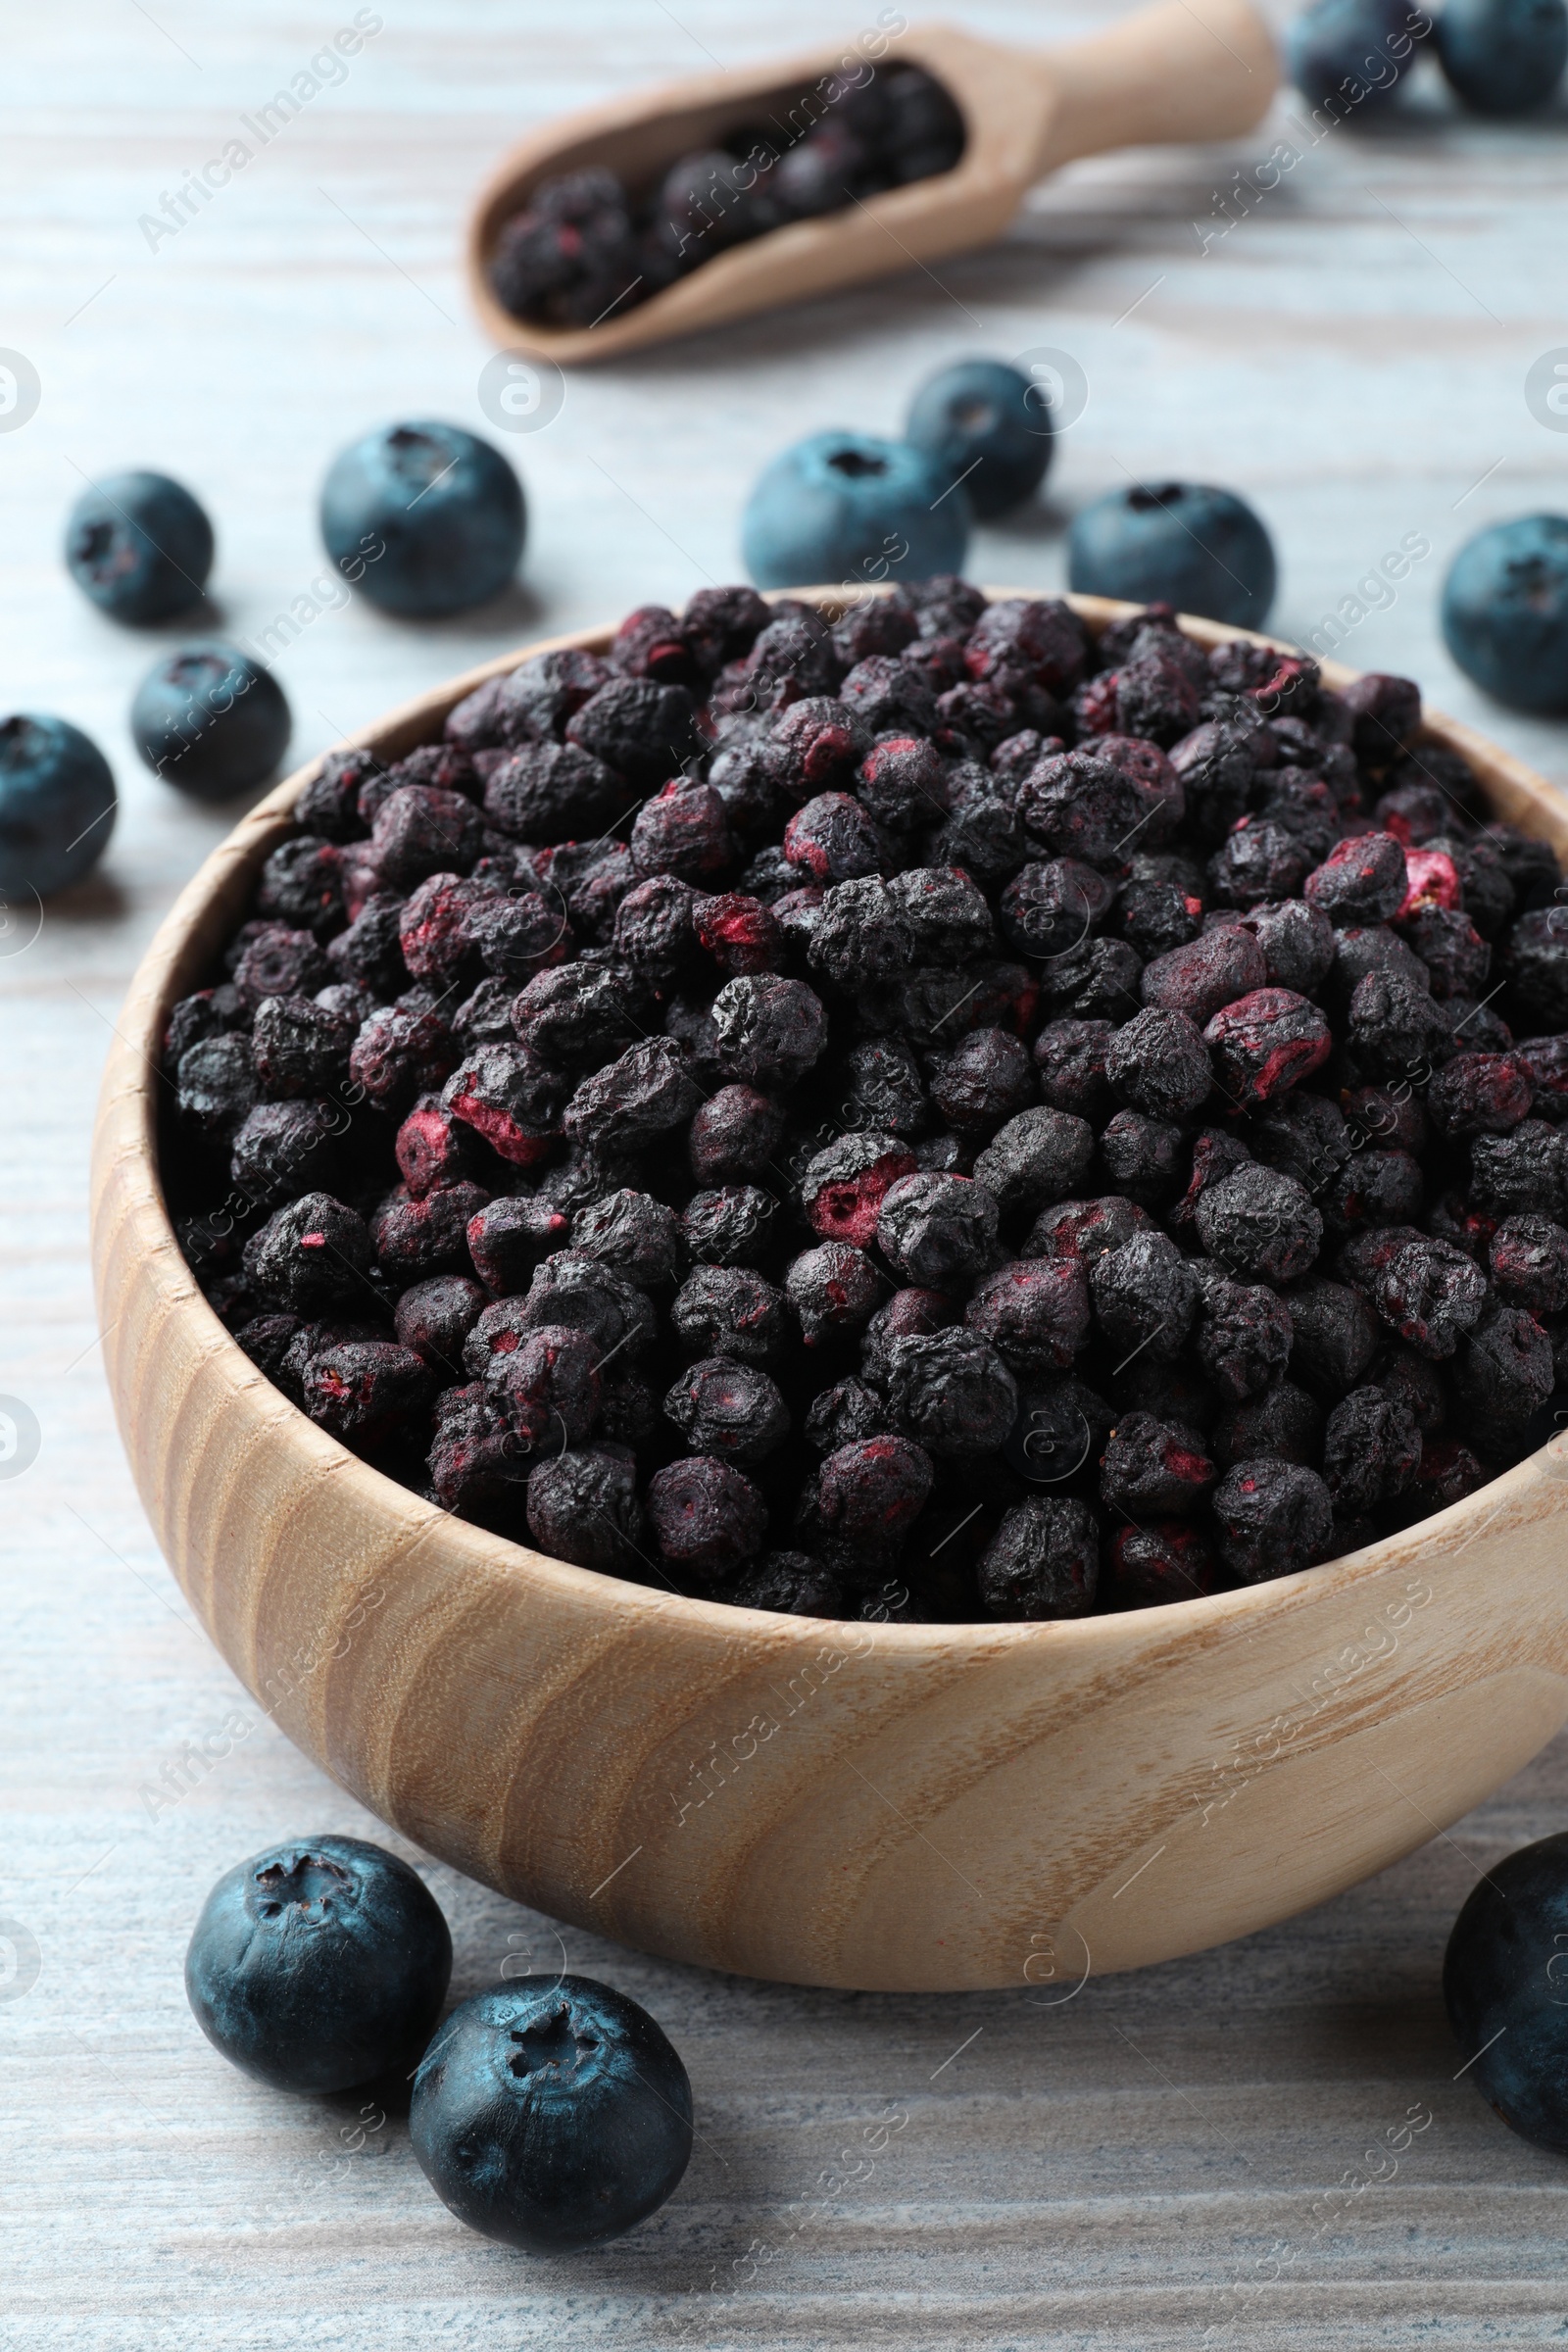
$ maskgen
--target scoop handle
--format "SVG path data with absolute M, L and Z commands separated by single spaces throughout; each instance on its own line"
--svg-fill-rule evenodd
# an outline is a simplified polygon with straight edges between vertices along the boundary
M 1279 80 L 1279 67 L 1273 36 L 1250 0 L 1159 0 L 1099 35 L 1054 49 L 1036 61 L 1054 97 L 1036 165 L 1039 174 L 1078 156 L 1133 145 L 1195 142 L 1231 137 L 1253 126 L 1265 114 Z

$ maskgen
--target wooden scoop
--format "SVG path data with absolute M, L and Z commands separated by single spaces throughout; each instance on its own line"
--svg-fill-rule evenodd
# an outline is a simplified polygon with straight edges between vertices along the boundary
M 1163 0 L 1093 38 L 1039 53 L 1004 47 L 942 24 L 914 26 L 889 40 L 879 70 L 917 64 L 945 84 L 964 116 L 968 145 L 955 170 L 733 246 L 637 307 L 623 302 L 590 328 L 559 329 L 520 321 L 498 305 L 486 268 L 504 223 L 545 178 L 594 166 L 608 167 L 642 195 L 681 154 L 712 147 L 739 127 L 786 115 L 790 102 L 845 67 L 845 47 L 740 72 L 693 76 L 558 120 L 513 149 L 478 200 L 469 237 L 470 283 L 480 319 L 500 347 L 530 351 L 565 365 L 606 358 L 983 245 L 1005 228 L 1031 184 L 1066 161 L 1120 146 L 1215 140 L 1241 133 L 1261 120 L 1279 74 L 1272 37 L 1250 0 Z

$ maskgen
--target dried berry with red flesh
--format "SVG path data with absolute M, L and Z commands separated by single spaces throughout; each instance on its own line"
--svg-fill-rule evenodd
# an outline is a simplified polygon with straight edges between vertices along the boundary
M 773 617 L 772 610 L 750 585 L 699 588 L 688 602 L 682 621 L 682 632 L 699 677 L 711 680 L 728 662 L 744 658 Z
M 1101 1492 L 1111 1508 L 1129 1515 L 1161 1516 L 1196 1511 L 1216 1478 L 1215 1463 L 1205 1454 L 1200 1432 L 1186 1425 L 1162 1422 L 1145 1411 L 1125 1415 L 1110 1433 L 1101 1464 Z
M 364 1299 L 370 1255 L 369 1238 L 364 1222 L 354 1211 L 324 1193 L 315 1192 L 296 1199 L 277 1210 L 244 1245 L 243 1268 L 258 1297 L 287 1311 L 307 1316 L 335 1305 L 356 1304 Z
M 860 1348 L 863 1377 L 880 1387 L 885 1387 L 889 1370 L 887 1350 L 893 1340 L 907 1336 L 926 1336 L 952 1327 L 960 1320 L 959 1308 L 947 1294 L 926 1288 L 909 1287 L 898 1291 L 871 1318 Z
M 814 1155 L 808 1163 L 799 1185 L 800 1203 L 811 1228 L 825 1239 L 848 1243 L 862 1250 L 873 1245 L 882 1204 L 892 1185 L 915 1172 L 914 1154 L 896 1137 L 883 1133 L 862 1131 L 847 1135 Z
M 1196 1221 L 1204 1250 L 1236 1277 L 1285 1283 L 1306 1274 L 1316 1257 L 1323 1239 L 1323 1219 L 1298 1180 L 1254 1162 L 1240 1168 L 1205 1190 L 1197 1206 Z
M 412 1199 L 401 1185 L 379 1205 L 370 1221 L 371 1242 L 378 1264 L 400 1288 L 430 1275 L 463 1272 L 470 1262 L 466 1235 L 471 1221 L 486 1205 L 491 1196 L 480 1186 L 466 1181 L 438 1187 L 419 1199 Z
M 929 1457 L 921 1447 L 905 1437 L 890 1435 L 866 1438 L 837 1448 L 823 1459 L 808 1505 L 808 1522 L 820 1529 L 831 1565 L 837 1561 L 862 1583 L 865 1569 L 894 1562 L 931 1491 L 933 1474 Z
M 400 785 L 380 804 L 371 828 L 368 858 L 381 888 L 406 892 L 435 873 L 466 874 L 484 851 L 484 826 L 480 811 L 465 795 L 425 785 Z
M 1110 1347 L 1124 1355 L 1145 1348 L 1157 1360 L 1171 1361 L 1181 1353 L 1199 1312 L 1200 1291 L 1195 1272 L 1166 1234 L 1152 1231 L 1139 1233 L 1097 1257 L 1089 1269 L 1089 1286 L 1097 1323 Z
M 670 610 L 654 604 L 637 608 L 619 624 L 607 658 L 613 668 L 624 676 L 650 678 L 664 682 L 689 682 L 694 672 L 693 659 L 681 622 Z
M 1102 1607 L 1119 1611 L 1173 1603 L 1209 1595 L 1225 1588 L 1229 1580 L 1218 1566 L 1212 1544 L 1203 1530 L 1188 1521 L 1168 1520 L 1146 1526 L 1122 1526 L 1116 1530 L 1102 1569 L 1100 1595 Z
M 1203 1129 L 1192 1143 L 1191 1170 L 1185 1191 L 1166 1210 L 1166 1222 L 1181 1241 L 1191 1243 L 1197 1238 L 1196 1217 L 1198 1203 L 1206 1190 L 1251 1158 L 1250 1149 L 1240 1136 L 1212 1127 Z
M 1274 1580 L 1311 1566 L 1328 1555 L 1333 1530 L 1333 1503 L 1323 1479 L 1310 1469 L 1290 1462 L 1265 1457 L 1235 1463 L 1214 1492 L 1212 1506 L 1218 1530 L 1218 1546 L 1223 1565 L 1246 1583 Z
M 398 1299 L 394 1318 L 397 1340 L 402 1347 L 413 1350 L 445 1377 L 461 1381 L 465 1346 L 468 1335 L 488 1301 L 485 1290 L 467 1275 L 446 1273 L 409 1287 Z
M 441 1089 L 459 1055 L 459 1043 L 444 1020 L 435 1012 L 410 1012 L 389 1005 L 372 1014 L 360 1031 L 350 1053 L 350 1079 L 375 1107 L 400 1120 L 419 1097 Z
M 485 1370 L 486 1393 L 509 1425 L 536 1452 L 551 1446 L 562 1449 L 583 1444 L 593 1432 L 601 1409 L 600 1351 L 587 1333 L 573 1326 L 543 1324 L 526 1331 L 515 1348 L 492 1352 Z
M 733 891 L 698 900 L 692 910 L 693 927 L 700 947 L 713 957 L 723 972 L 734 975 L 777 971 L 785 959 L 785 938 L 772 911 L 754 897 Z
M 709 887 L 734 863 L 734 847 L 720 795 L 710 785 L 679 777 L 644 803 L 631 829 L 629 844 L 635 863 L 642 875 L 672 874 L 693 885 Z
M 436 1188 L 479 1176 L 483 1156 L 474 1131 L 442 1106 L 438 1097 L 431 1095 L 419 1100 L 399 1126 L 393 1152 L 410 1198 L 420 1200 Z
M 887 1191 L 879 1211 L 876 1230 L 877 1245 L 893 1268 L 911 1285 L 937 1287 L 952 1280 L 966 1281 L 982 1270 L 996 1246 L 999 1204 L 983 1185 L 956 1175 L 920 1173 L 900 1179 Z
M 1216 1084 L 1242 1109 L 1255 1110 L 1296 1086 L 1328 1058 L 1333 1041 L 1323 1012 L 1307 999 L 1283 988 L 1261 988 L 1233 1001 L 1212 1016 L 1201 1035 L 1210 1050 Z
M 432 1379 L 423 1358 L 406 1347 L 386 1342 L 347 1342 L 311 1356 L 304 1370 L 303 1406 L 312 1419 L 349 1446 L 371 1447 L 416 1414 L 428 1397 Z
M 784 1292 L 799 1321 L 802 1338 L 808 1348 L 817 1347 L 832 1339 L 852 1336 L 863 1327 L 876 1308 L 886 1282 L 863 1251 L 846 1242 L 828 1241 L 794 1257 L 785 1275 Z
M 704 1354 L 718 1354 L 743 1362 L 765 1365 L 780 1359 L 787 1333 L 784 1293 L 750 1268 L 697 1266 L 677 1293 L 669 1313 L 673 1329 L 687 1348 Z
M 893 863 L 885 838 L 861 803 L 847 793 L 829 792 L 816 795 L 796 811 L 785 827 L 783 842 L 785 858 L 800 879 L 826 887 L 859 877 L 888 873 Z
M 934 746 L 922 736 L 894 735 L 877 742 L 863 758 L 858 770 L 855 791 L 875 824 L 902 835 L 941 822 L 952 807 L 946 768 Z
M 793 704 L 773 718 L 769 737 L 779 756 L 779 771 L 788 799 L 801 804 L 817 792 L 852 789 L 858 768 L 867 757 L 872 738 L 860 715 L 840 699 L 810 695 Z
M 607 1574 L 636 1577 L 646 1558 L 642 1550 L 643 1515 L 637 1499 L 635 1459 L 627 1447 L 606 1444 L 570 1450 L 538 1461 L 527 1477 L 526 1506 L 528 1530 L 541 1550 L 550 1556 Z
M 1487 1299 L 1487 1277 L 1468 1255 L 1448 1244 L 1407 1228 L 1379 1228 L 1348 1244 L 1341 1254 L 1340 1271 L 1365 1293 L 1386 1326 L 1420 1353 L 1438 1360 L 1452 1355 L 1464 1334 L 1477 1323 Z
M 1087 1342 L 1090 1329 L 1089 1291 L 1083 1262 L 1075 1256 L 1015 1260 L 981 1280 L 963 1313 L 966 1326 L 993 1348 L 1013 1372 L 1027 1377 L 1067 1370 Z
M 1327 915 L 1337 927 L 1375 924 L 1390 920 L 1404 905 L 1408 889 L 1405 847 L 1392 834 L 1373 832 L 1339 841 L 1325 861 L 1305 876 L 1301 891 L 1307 903 Z
M 484 1046 L 465 1055 L 447 1082 L 441 1095 L 442 1105 L 475 1130 L 501 1158 L 521 1168 L 537 1165 L 549 1157 L 562 1132 L 559 1114 L 567 1082 L 522 1045 Z
M 1031 1496 L 1008 1508 L 975 1569 L 976 1592 L 982 1607 L 991 1617 L 1026 1621 L 1053 1621 L 1084 1616 L 1095 1607 L 1100 1576 L 1100 1534 L 1095 1514 L 1087 1503 L 1072 1497 Z
M 1439 1135 L 1448 1138 L 1510 1132 L 1531 1116 L 1533 1090 L 1528 1071 L 1516 1055 L 1485 1053 L 1459 1053 L 1434 1073 L 1426 1092 L 1426 1108 Z

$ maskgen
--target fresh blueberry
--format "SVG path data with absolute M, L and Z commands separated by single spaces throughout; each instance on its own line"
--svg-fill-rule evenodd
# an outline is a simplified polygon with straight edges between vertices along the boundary
M 460 2219 L 482 2233 L 531 2252 L 565 2252 L 620 2235 L 666 2201 L 685 2172 L 692 2144 L 692 2098 L 685 2067 L 656 2021 L 633 2000 L 592 1979 L 566 1975 L 547 1985 L 520 1982 L 474 1996 L 451 2014 L 417 2069 L 409 2123 L 415 2155 L 443 2201 Z
M 396 2065 L 407 2069 L 426 2047 L 452 1974 L 452 1942 L 444 1915 L 422 1881 L 406 1863 L 370 1842 L 331 1835 L 315 1839 L 286 1841 L 225 1872 L 207 1897 L 187 1950 L 186 1994 L 199 2025 L 217 2048 L 241 2070 L 276 2088 L 314 2093 L 347 2089 L 372 2080 Z
M 985 520 L 1005 514 L 1031 496 L 1045 476 L 1052 454 L 1050 412 L 1039 404 L 1037 387 L 1017 369 L 1001 361 L 974 359 L 954 364 L 936 372 L 915 392 L 905 429 L 908 442 L 934 459 L 952 480 L 961 480 L 974 515 Z
M 1114 490 L 1082 512 L 1072 523 L 1069 541 L 1069 584 L 1072 591 L 1142 603 L 1164 600 L 1182 612 L 1254 628 L 1261 626 L 1273 599 L 1276 577 L 1274 551 L 1266 529 L 1254 512 L 1236 494 L 1204 485 L 1171 482 Z
M 1453 1926 L 1445 1959 L 1442 1984 L 1450 2024 L 1475 2083 L 1505 2123 L 1527 2139 L 1568 2152 L 1568 1834 L 1558 1834 L 1519 1849 L 1490 1870 L 1472 1891 Z
M 968 500 L 940 460 L 908 444 L 849 432 L 822 432 L 790 447 L 765 469 L 753 490 L 743 520 L 743 553 L 753 578 L 760 588 L 845 582 L 870 583 L 893 576 L 919 578 L 961 570 L 971 523 Z
M 284 695 L 271 674 L 240 648 L 213 639 L 189 646 L 160 661 L 138 687 L 130 714 L 131 733 L 140 757 L 157 775 L 199 797 L 223 800 L 259 784 L 274 773 L 289 740 L 292 719 Z
M 82 492 L 68 522 L 65 551 L 68 567 L 86 597 L 115 619 L 131 624 L 154 623 L 177 616 L 201 602 L 214 558 L 214 531 L 206 513 L 188 490 L 168 476 L 142 469 L 114 475 Z
M 1316 0 L 1289 26 L 1286 43 L 1289 77 L 1310 106 L 1327 108 L 1334 117 L 1363 120 L 1384 113 L 1394 104 L 1408 69 L 1413 43 L 1430 29 L 1430 21 L 1408 0 Z
M 51 716 L 19 714 L 0 721 L 0 901 L 22 892 L 46 897 L 82 878 L 98 859 L 113 828 L 118 798 L 112 772 L 98 748 L 71 723 Z
M 321 492 L 320 520 L 326 551 L 347 579 L 382 610 L 403 617 L 435 618 L 465 611 L 494 597 L 513 579 L 522 553 L 527 523 L 523 491 L 512 467 L 490 444 L 454 424 L 421 420 L 381 427 L 340 453 L 328 470 Z
M 1568 60 L 1568 9 L 1562 0 L 1446 0 L 1436 28 L 1436 48 L 1445 76 L 1466 106 L 1477 113 L 1504 118 L 1538 110 L 1551 98 Z
M 1446 647 L 1461 669 L 1495 700 L 1520 710 L 1547 712 L 1568 709 L 1568 516 L 1537 514 L 1488 526 L 1459 549 L 1444 587 L 1442 618 Z

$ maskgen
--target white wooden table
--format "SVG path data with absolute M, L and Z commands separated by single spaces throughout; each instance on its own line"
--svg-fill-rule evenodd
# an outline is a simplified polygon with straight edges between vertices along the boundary
M 486 427 L 475 386 L 488 353 L 466 314 L 458 262 L 466 198 L 494 157 L 530 121 L 640 80 L 858 29 L 830 0 L 579 0 L 570 11 L 462 0 L 383 0 L 384 26 L 178 233 L 150 241 L 139 225 L 352 19 L 250 0 L 75 0 L 71 10 L 12 9 L 0 115 L 6 227 L 1 340 L 38 369 L 38 413 L 0 444 L 0 707 L 59 710 L 92 731 L 116 762 L 124 808 L 102 873 L 31 932 L 0 936 L 0 1389 L 37 1414 L 39 1458 L 0 1489 L 3 1562 L 0 2103 L 6 2133 L 0 2341 L 36 2352 L 102 2346 L 1039 2346 L 1537 2344 L 1568 2333 L 1568 2169 L 1511 2137 L 1455 2072 L 1437 1984 L 1447 1922 L 1485 1862 L 1563 1822 L 1568 1747 L 1560 1743 L 1454 1833 L 1321 1911 L 1242 1944 L 1042 2006 L 1031 1992 L 939 1999 L 804 1992 L 681 1971 L 568 1933 L 566 1959 L 646 2000 L 690 2063 L 701 2135 L 684 2188 L 658 2220 L 602 2256 L 530 2264 L 465 2233 L 426 2191 L 396 2115 L 357 2145 L 357 2102 L 285 2102 L 240 2081 L 207 2049 L 183 2002 L 180 1956 L 201 1894 L 220 1870 L 279 1833 L 375 1827 L 282 1741 L 209 1648 L 153 1545 L 121 1456 L 101 1375 L 84 1236 L 86 1152 L 97 1071 L 120 996 L 157 918 L 228 820 L 187 806 L 136 767 L 123 713 L 156 642 L 113 629 L 75 597 L 57 561 L 65 511 L 86 475 L 140 463 L 184 476 L 217 515 L 220 623 L 255 640 L 302 596 L 323 603 L 280 661 L 303 757 L 405 695 L 505 645 L 735 575 L 738 505 L 762 461 L 797 432 L 838 421 L 894 429 L 918 375 L 960 352 L 1066 348 L 1092 387 L 1036 515 L 978 535 L 976 577 L 1059 584 L 1066 514 L 1129 475 L 1217 479 L 1254 498 L 1283 555 L 1277 626 L 1306 634 L 1406 532 L 1432 543 L 1395 602 L 1351 630 L 1345 659 L 1398 669 L 1564 778 L 1568 731 L 1490 711 L 1446 663 L 1434 616 L 1446 558 L 1483 521 L 1562 502 L 1567 448 L 1526 411 L 1525 370 L 1566 332 L 1556 302 L 1568 210 L 1563 115 L 1519 129 L 1458 122 L 1424 78 L 1413 118 L 1374 136 L 1336 131 L 1223 239 L 1213 190 L 1292 133 L 1282 117 L 1230 153 L 1134 156 L 1076 168 L 990 253 L 572 381 L 549 430 L 508 442 L 533 508 L 524 584 L 495 612 L 422 630 L 328 605 L 313 504 L 329 453 L 375 420 L 424 413 Z M 459 1994 L 561 1956 L 553 1929 L 432 1865 L 457 1935 Z M 1025 40 L 1084 29 L 1098 18 L 993 0 L 962 11 L 972 27 Z M 838 2155 L 887 2115 L 889 2145 L 857 2174 Z M 1406 2118 L 1413 2127 L 1392 2177 L 1355 2189 Z

